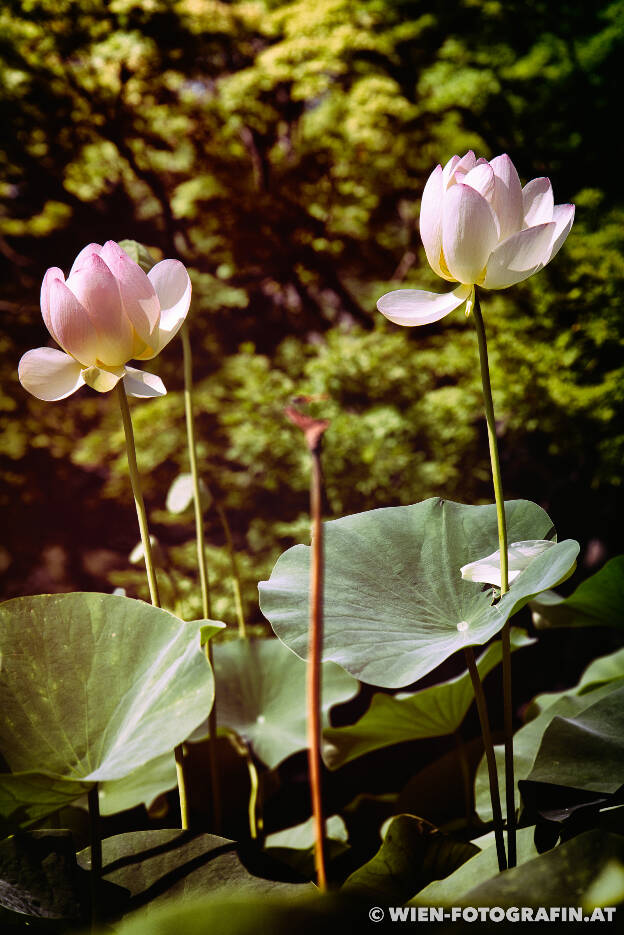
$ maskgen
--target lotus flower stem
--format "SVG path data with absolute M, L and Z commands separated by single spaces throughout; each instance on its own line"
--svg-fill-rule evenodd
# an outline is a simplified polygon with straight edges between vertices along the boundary
M 501 594 L 505 594 L 509 590 L 508 579 L 508 554 L 506 525 L 499 455 L 498 451 L 492 393 L 489 370 L 488 355 L 485 331 L 477 289 L 472 310 L 477 334 L 484 406 L 487 429 L 493 482 L 497 514 L 501 572 Z
M 205 619 L 212 619 L 212 610 L 209 577 L 207 566 L 204 521 L 200 492 L 193 413 L 192 382 L 192 353 L 187 323 L 185 322 L 180 331 L 183 353 L 184 396 L 188 453 L 192 480 L 196 534 L 197 554 L 202 602 L 202 612 Z M 212 816 L 215 833 L 220 833 L 221 829 L 220 787 L 217 757 L 217 711 L 215 698 L 208 720 L 208 742 Z M 213 654 L 211 641 L 207 640 L 205 651 L 209 664 L 213 667 Z
M 143 548 L 151 602 L 155 607 L 160 607 L 160 599 L 144 502 L 142 494 L 139 474 L 137 464 L 133 427 L 124 384 L 121 380 L 117 385 L 117 391 L 119 399 L 125 435 L 127 455 L 131 484 L 136 507 L 139 526 Z M 184 771 L 182 767 L 183 752 L 181 747 L 174 750 L 177 774 L 182 828 L 187 830 L 189 826 L 188 801 Z
M 182 326 L 180 333 L 183 351 L 184 393 L 188 454 L 193 487 L 193 493 L 197 548 L 197 554 L 202 602 L 202 611 L 205 619 L 212 619 L 212 614 L 209 577 L 206 556 L 204 521 L 200 495 L 193 411 L 192 386 L 192 354 L 187 323 Z
M 486 336 L 477 289 L 475 289 L 475 297 L 473 313 L 478 342 L 482 387 L 497 515 L 501 579 L 501 596 L 509 590 L 508 571 L 508 546 L 504 503 L 491 384 L 490 379 Z M 510 621 L 506 621 L 501 633 L 502 651 L 503 695 L 505 747 L 505 772 L 508 862 L 510 868 L 516 865 L 515 781 L 514 774 L 512 685 L 511 672 Z
M 96 781 L 88 793 L 89 832 L 91 864 L 90 879 L 91 903 L 91 924 L 93 932 L 99 921 L 100 909 L 100 887 L 102 871 L 102 847 L 99 802 L 99 786 Z
M 312 802 L 316 843 L 315 852 L 315 863 L 318 887 L 322 890 L 327 888 L 327 880 L 325 862 L 325 823 L 322 800 L 320 747 L 321 743 L 321 688 L 320 667 L 323 633 L 323 532 L 321 516 L 322 488 L 322 476 L 320 458 L 321 435 L 316 445 L 310 447 L 312 462 L 310 494 L 310 509 L 312 521 L 312 559 L 311 564 L 309 650 L 307 672 L 308 726 L 308 753 Z
M 488 771 L 497 856 L 500 871 L 507 869 L 507 863 L 504 840 L 502 815 L 496 763 L 485 697 L 474 655 L 473 647 L 469 646 L 464 649 L 467 664 L 473 687 L 483 740 Z
M 224 532 L 230 563 L 232 578 L 232 584 L 238 624 L 238 634 L 240 639 L 247 639 L 247 633 L 242 600 L 242 592 L 240 575 L 232 538 L 230 526 L 224 509 L 221 504 L 215 501 L 216 510 L 219 516 Z
M 151 602 L 156 607 L 160 607 L 160 595 L 158 591 L 158 584 L 147 523 L 147 516 L 144 503 L 136 457 L 136 449 L 134 443 L 134 435 L 126 391 L 122 380 L 120 380 L 116 388 L 126 440 L 126 453 L 128 457 L 128 469 L 130 473 L 130 481 L 138 518 L 146 570 Z

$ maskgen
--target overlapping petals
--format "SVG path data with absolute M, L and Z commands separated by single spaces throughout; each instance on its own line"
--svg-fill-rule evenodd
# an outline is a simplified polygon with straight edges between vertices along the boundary
M 437 321 L 472 297 L 475 285 L 490 289 L 503 289 L 520 282 L 542 269 L 559 251 L 570 231 L 574 218 L 574 204 L 555 206 L 551 184 L 547 178 L 535 178 L 523 188 L 511 159 L 505 153 L 488 162 L 471 151 L 462 157 L 453 156 L 445 166 L 438 165 L 431 174 L 423 191 L 420 219 L 420 233 L 429 265 L 440 277 L 450 282 L 460 283 L 460 287 L 445 295 L 415 290 L 398 290 L 381 297 L 377 308 L 393 322 L 410 326 Z
M 103 245 L 92 243 L 79 252 L 66 281 L 61 269 L 55 267 L 46 271 L 41 288 L 41 311 L 47 330 L 62 350 L 40 348 L 27 352 L 20 361 L 18 371 L 21 384 L 37 398 L 50 401 L 65 398 L 85 383 L 99 392 L 109 392 L 122 378 L 128 395 L 143 397 L 163 395 L 166 391 L 159 378 L 127 366 L 129 359 L 147 360 L 155 357 L 175 335 L 184 321 L 190 305 L 191 285 L 186 268 L 177 260 L 168 259 L 156 264 L 147 275 L 113 240 Z

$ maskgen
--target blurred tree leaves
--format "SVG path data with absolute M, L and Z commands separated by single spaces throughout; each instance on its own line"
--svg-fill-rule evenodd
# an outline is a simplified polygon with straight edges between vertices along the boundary
M 280 411 L 292 394 L 329 393 L 325 467 L 330 515 L 441 496 L 467 501 L 490 499 L 472 329 L 460 318 L 414 332 L 377 321 L 374 300 L 392 284 L 444 289 L 425 264 L 417 230 L 420 192 L 433 165 L 472 146 L 487 157 L 509 151 L 524 181 L 545 173 L 552 178 L 557 201 L 577 203 L 577 221 L 565 248 L 552 266 L 523 285 L 485 297 L 507 497 L 533 497 L 552 513 L 563 535 L 606 539 L 620 488 L 622 402 L 622 188 L 618 161 L 609 157 L 617 143 L 618 82 L 624 21 L 621 2 L 546 4 L 539 1 L 454 0 L 434 6 L 421 0 L 254 0 L 62 0 L 6 0 L 0 13 L 0 262 L 2 273 L 0 348 L 0 465 L 9 533 L 3 585 L 8 595 L 69 587 L 102 587 L 111 561 L 86 565 L 81 553 L 99 519 L 120 575 L 129 575 L 122 556 L 134 545 L 121 435 L 113 400 L 85 390 L 58 405 L 29 400 L 15 378 L 18 357 L 48 339 L 38 311 L 38 287 L 47 266 L 67 268 L 87 241 L 134 237 L 160 256 L 177 256 L 190 267 L 194 288 L 192 323 L 201 466 L 233 518 L 235 540 L 250 582 L 265 576 L 278 551 L 304 534 L 307 484 L 304 457 Z M 185 464 L 180 349 L 175 341 L 154 364 L 171 392 L 165 399 L 135 406 L 140 463 L 161 540 L 186 555 L 177 584 L 184 598 L 192 584 L 191 526 L 163 512 L 165 491 Z M 43 550 L 61 543 L 69 570 L 52 581 L 37 572 Z M 221 545 L 218 521 L 208 514 L 209 537 L 215 550 Z M 38 541 L 23 537 L 35 525 Z

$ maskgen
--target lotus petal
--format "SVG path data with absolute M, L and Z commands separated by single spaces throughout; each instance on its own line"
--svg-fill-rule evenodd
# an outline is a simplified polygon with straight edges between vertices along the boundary
M 378 310 L 387 318 L 396 324 L 407 326 L 422 325 L 437 321 L 444 317 L 462 304 L 468 298 L 472 291 L 472 286 L 463 284 L 452 292 L 444 294 L 433 293 L 420 290 L 407 289 L 395 290 L 381 297 L 377 303 Z
M 552 222 L 523 230 L 510 236 L 495 249 L 489 259 L 483 286 L 489 289 L 502 289 L 524 280 L 541 268 L 547 262 L 550 246 L 556 225 Z
M 554 200 L 552 188 L 549 178 L 541 177 L 533 180 L 526 185 L 522 191 L 524 221 L 526 228 L 551 221 L 553 216 Z
M 101 245 L 96 243 L 90 243 L 79 252 L 75 259 L 69 274 L 69 278 L 76 272 L 83 267 L 88 258 L 94 255 L 100 255 L 103 249 Z
M 124 367 L 120 366 L 116 368 L 106 368 L 95 366 L 83 370 L 82 373 L 85 383 L 98 392 L 108 392 L 114 388 L 123 376 L 124 372 Z
M 146 344 L 150 344 L 160 318 L 160 305 L 152 284 L 143 270 L 113 241 L 108 241 L 102 249 L 101 256 L 117 280 L 124 310 L 139 336 Z
M 489 202 L 491 202 L 495 187 L 495 177 L 494 172 L 488 162 L 480 162 L 463 177 L 463 184 L 468 185 L 484 197 Z
M 166 389 L 161 379 L 157 375 L 145 372 L 138 369 L 126 366 L 123 380 L 126 393 L 130 396 L 138 398 L 148 398 L 162 396 L 166 395 Z
M 463 181 L 463 177 L 474 167 L 477 161 L 474 152 L 471 150 L 460 158 L 455 156 L 446 164 L 444 172 L 445 189 L 459 181 Z
M 549 252 L 548 258 L 544 261 L 544 265 L 554 258 L 567 238 L 573 224 L 575 213 L 575 207 L 573 204 L 557 205 L 553 211 L 553 221 L 555 224 L 555 230 L 552 239 L 552 243 Z
M 118 283 L 107 265 L 101 257 L 95 253 L 86 255 L 81 265 L 67 280 L 68 287 L 87 311 L 88 316 L 97 333 L 97 357 L 100 362 L 108 366 L 121 366 L 132 356 L 134 334 L 131 322 L 123 310 Z
M 491 253 L 498 242 L 498 226 L 493 212 L 486 199 L 468 185 L 459 183 L 451 187 L 445 195 L 443 209 L 443 247 L 446 264 L 452 276 L 460 282 L 472 284 L 479 281 Z
M 535 558 L 557 544 L 549 540 L 525 540 L 512 543 L 508 546 L 508 583 L 514 581 L 530 564 Z M 460 570 L 462 578 L 470 581 L 487 583 L 501 588 L 500 549 L 486 557 L 462 566 Z
M 150 270 L 148 277 L 158 297 L 161 309 L 160 320 L 156 342 L 156 348 L 153 353 L 140 355 L 140 359 L 148 359 L 156 355 L 177 333 L 184 321 L 189 309 L 191 297 L 191 282 L 185 267 L 180 261 L 172 259 L 166 259 L 157 264 Z
M 501 240 L 522 229 L 523 225 L 523 204 L 521 183 L 517 172 L 513 163 L 507 154 L 503 154 L 491 160 L 490 165 L 493 170 L 495 178 L 494 193 L 491 203 L 499 222 Z
M 50 309 L 50 287 L 53 280 L 65 281 L 63 271 L 56 267 L 48 269 L 45 274 L 42 283 L 40 294 L 40 304 L 43 319 L 50 334 L 57 343 L 61 344 L 53 330 Z
M 453 281 L 444 271 L 440 262 L 442 254 L 442 213 L 443 191 L 443 171 L 439 164 L 429 177 L 422 195 L 419 226 L 421 237 L 427 258 L 432 269 L 442 278 Z
M 98 344 L 97 333 L 91 323 L 86 310 L 63 281 L 59 278 L 51 278 L 49 282 L 48 295 L 50 316 L 52 332 L 62 348 L 86 366 L 94 365 L 98 354 Z
M 82 386 L 84 382 L 81 372 L 81 365 L 71 356 L 60 350 L 47 347 L 42 347 L 25 352 L 18 365 L 18 373 L 19 379 L 25 389 L 37 398 L 46 401 L 55 401 L 66 398 Z

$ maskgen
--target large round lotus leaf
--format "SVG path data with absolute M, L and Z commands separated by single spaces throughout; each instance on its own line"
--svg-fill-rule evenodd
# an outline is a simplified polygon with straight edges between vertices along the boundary
M 217 686 L 217 719 L 219 728 L 234 731 L 248 743 L 256 756 L 272 769 L 290 755 L 307 747 L 306 664 L 276 639 L 219 643 L 212 646 Z M 123 779 L 100 784 L 100 806 L 103 814 L 110 814 L 144 803 L 148 805 L 159 795 L 177 785 L 174 759 L 167 754 L 151 761 Z M 347 700 L 358 691 L 358 681 L 330 662 L 322 667 L 322 697 L 323 723 L 327 725 L 330 706 Z M 207 720 L 191 735 L 190 740 L 204 740 L 209 730 Z
M 256 756 L 272 769 L 287 757 L 307 746 L 306 675 L 306 664 L 276 639 L 253 640 L 214 644 L 213 659 L 217 684 L 217 722 L 219 727 L 232 729 L 250 744 Z M 330 663 L 323 666 L 321 671 L 322 683 L 321 699 L 323 724 L 327 726 L 330 707 L 354 697 L 359 687 L 357 681 L 342 669 Z
M 468 506 L 434 498 L 415 505 L 380 509 L 325 523 L 324 660 L 333 660 L 364 682 L 384 687 L 402 687 L 426 675 L 450 655 L 468 645 L 483 644 L 502 628 L 507 619 L 532 597 L 560 581 L 573 566 L 579 547 L 575 541 L 560 542 L 537 557 L 513 582 L 508 593 L 494 604 L 492 588 L 461 578 L 460 567 L 494 552 L 498 546 L 496 506 Z M 281 555 L 268 581 L 260 584 L 261 608 L 279 638 L 304 659 L 307 652 L 310 547 L 298 545 Z M 509 542 L 555 537 L 549 516 L 536 504 L 523 500 L 505 503 Z
M 4 657 L 0 679 L 0 748 L 12 771 L 39 772 L 78 784 L 122 777 L 183 741 L 206 715 L 212 706 L 214 690 L 212 671 L 199 647 L 199 622 L 186 623 L 165 611 L 126 597 L 93 593 L 77 593 L 13 599 L 0 605 L 0 648 Z

